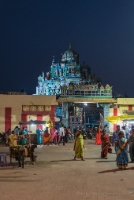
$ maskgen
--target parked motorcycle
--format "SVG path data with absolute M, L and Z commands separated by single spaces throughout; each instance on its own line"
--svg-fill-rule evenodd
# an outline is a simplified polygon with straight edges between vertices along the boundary
M 83 139 L 87 139 L 87 131 L 86 133 L 85 129 L 82 130 Z
M 88 139 L 92 139 L 93 137 L 93 132 L 91 128 L 88 128 L 87 131 L 87 137 Z
M 83 139 L 87 139 L 87 135 L 84 131 L 83 135 Z
M 90 139 L 94 138 L 93 137 L 92 133 L 90 132 L 87 133 L 87 138 Z

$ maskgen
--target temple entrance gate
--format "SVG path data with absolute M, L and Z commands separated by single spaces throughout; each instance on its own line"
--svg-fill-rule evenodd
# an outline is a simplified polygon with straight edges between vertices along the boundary
M 100 123 L 100 113 L 103 117 L 104 115 L 104 106 L 103 104 L 89 103 L 68 103 L 68 115 L 69 113 L 68 121 L 68 125 L 72 130 L 77 127 L 82 127 L 86 129 L 89 127 L 98 127 Z

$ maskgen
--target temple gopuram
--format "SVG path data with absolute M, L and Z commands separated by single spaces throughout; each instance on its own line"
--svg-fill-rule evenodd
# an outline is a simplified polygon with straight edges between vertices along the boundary
M 38 85 L 36 88 L 36 95 L 61 95 L 66 96 L 70 95 L 77 96 L 85 96 L 102 97 L 111 98 L 112 96 L 112 86 L 107 85 L 105 86 L 104 87 L 101 83 L 101 79 L 95 75 L 91 75 L 91 70 L 89 66 L 85 64 L 85 62 L 81 65 L 80 66 L 79 59 L 79 54 L 78 54 L 72 49 L 72 45 L 70 44 L 68 50 L 62 55 L 61 62 L 56 64 L 54 56 L 53 58 L 51 67 L 50 72 L 47 72 L 45 77 L 44 78 L 44 73 L 41 74 L 43 75 L 38 77 Z
M 110 103 L 114 103 L 116 101 L 112 97 L 112 88 L 109 84 L 103 85 L 100 77 L 95 75 L 96 74 L 91 74 L 91 68 L 86 63 L 80 64 L 79 58 L 79 54 L 72 49 L 72 44 L 70 44 L 68 50 L 66 50 L 62 56 L 61 61 L 57 63 L 55 60 L 55 57 L 53 57 L 51 66 L 50 71 L 46 73 L 45 77 L 43 72 L 38 78 L 38 85 L 36 88 L 36 95 L 56 95 L 56 98 L 59 105 L 56 109 L 56 115 L 61 118 L 62 123 L 67 127 L 69 126 L 73 128 L 77 126 L 86 126 L 84 127 L 93 126 L 98 126 L 100 122 L 100 112 L 104 117 L 108 115 L 110 107 Z M 109 124 L 106 120 L 104 124 Z

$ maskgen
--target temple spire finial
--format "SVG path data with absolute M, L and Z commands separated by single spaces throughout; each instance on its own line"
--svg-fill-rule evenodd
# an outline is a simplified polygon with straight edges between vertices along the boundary
M 53 65 L 55 62 L 55 56 L 53 56 L 52 63 Z
M 70 49 L 72 49 L 72 43 L 70 41 L 69 48 Z

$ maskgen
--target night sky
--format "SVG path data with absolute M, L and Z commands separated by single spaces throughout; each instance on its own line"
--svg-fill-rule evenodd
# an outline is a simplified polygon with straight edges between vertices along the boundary
M 0 0 L 0 76 L 0 91 L 21 91 L 22 88 L 29 94 L 35 93 L 37 84 L 37 78 L 44 70 L 45 74 L 50 68 L 53 56 L 55 56 L 56 60 L 60 61 L 62 53 L 67 50 L 70 42 L 72 42 L 73 49 L 80 54 L 80 62 L 83 63 L 83 61 L 90 65 L 92 73 L 102 77 L 103 83 L 112 85 L 114 92 L 124 94 L 126 92 L 129 97 L 134 97 L 134 0 Z

